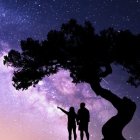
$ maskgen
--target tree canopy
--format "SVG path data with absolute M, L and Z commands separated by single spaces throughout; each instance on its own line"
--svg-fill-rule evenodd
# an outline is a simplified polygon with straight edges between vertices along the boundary
M 119 64 L 129 73 L 129 77 L 127 82 L 136 87 L 140 84 L 140 34 L 135 35 L 128 30 L 116 30 L 112 28 L 109 28 L 102 31 L 99 34 L 95 33 L 95 29 L 89 21 L 85 21 L 84 25 L 78 24 L 76 20 L 72 19 L 71 20 L 63 24 L 59 30 L 53 30 L 49 31 L 45 40 L 41 41 L 32 39 L 33 38 L 27 38 L 27 40 L 22 40 L 20 46 L 22 51 L 11 50 L 4 58 L 4 64 L 15 68 L 12 81 L 14 86 L 17 90 L 22 89 L 28 89 L 29 86 L 34 86 L 41 80 L 46 76 L 56 73 L 58 70 L 63 69 L 69 70 L 74 83 L 84 82 L 91 83 L 100 83 L 101 79 L 112 73 L 111 64 Z

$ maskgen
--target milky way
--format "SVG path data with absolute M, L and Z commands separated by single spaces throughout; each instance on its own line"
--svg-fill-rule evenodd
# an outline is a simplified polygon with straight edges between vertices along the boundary
M 28 37 L 32 37 L 40 40 L 46 38 L 47 32 L 51 29 L 58 29 L 63 22 L 67 22 L 71 18 L 77 19 L 79 23 L 83 23 L 86 20 L 90 20 L 94 25 L 97 32 L 110 26 L 114 27 L 116 29 L 129 29 L 134 33 L 140 33 L 140 2 L 135 0 L 112 0 L 45 0 L 34 0 L 30 1 L 26 0 L 22 1 L 18 0 L 1 0 L 0 3 L 0 75 L 1 82 L 0 87 L 0 139 L 5 140 L 57 140 L 63 140 L 67 139 L 67 116 L 57 109 L 57 106 L 60 106 L 67 110 L 68 110 L 70 106 L 74 106 L 76 111 L 78 110 L 80 102 L 84 101 L 91 114 L 90 133 L 91 139 L 95 140 L 99 140 L 102 138 L 101 129 L 103 125 L 109 118 L 117 113 L 111 104 L 100 97 L 96 96 L 88 84 L 84 83 L 75 85 L 69 75 L 69 71 L 60 70 L 58 73 L 49 77 L 45 77 L 35 88 L 31 87 L 26 91 L 16 91 L 12 85 L 12 81 L 11 81 L 13 69 L 3 65 L 3 56 L 12 48 L 19 50 L 20 40 L 25 39 Z M 133 119 L 123 132 L 127 139 L 138 140 L 140 139 L 140 135 L 139 131 L 140 127 L 140 98 L 139 96 L 140 88 L 136 89 L 126 84 L 127 75 L 120 66 L 113 66 L 114 73 L 102 81 L 102 86 L 111 90 L 120 97 L 127 96 L 137 103 L 137 110 Z

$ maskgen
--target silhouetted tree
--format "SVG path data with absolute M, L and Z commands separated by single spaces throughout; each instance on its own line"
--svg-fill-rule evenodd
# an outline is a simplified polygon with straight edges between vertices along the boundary
M 100 34 L 96 34 L 92 25 L 90 22 L 86 21 L 84 25 L 80 25 L 72 18 L 68 23 L 62 24 L 62 25 L 59 31 L 55 30 L 51 30 L 48 34 L 46 40 L 40 42 L 31 38 L 21 41 L 21 51 L 11 50 L 8 55 L 4 57 L 4 64 L 11 66 L 15 68 L 14 75 L 12 80 L 14 86 L 17 90 L 22 89 L 24 90 L 33 85 L 34 86 L 41 80 L 46 76 L 56 73 L 60 68 L 65 69 L 70 71 L 70 75 L 73 79 L 73 82 L 76 83 L 84 82 L 89 83 L 96 94 L 101 96 L 111 102 L 118 111 L 119 112 L 117 105 L 123 100 L 114 94 L 110 91 L 101 87 L 100 83 L 102 79 L 112 73 L 112 69 L 111 64 L 117 64 L 122 65 L 125 71 L 129 73 L 129 77 L 127 82 L 136 87 L 140 85 L 140 35 L 133 35 L 130 31 L 126 30 L 117 31 L 112 28 L 107 29 L 100 32 Z M 130 121 L 135 111 L 135 107 L 134 106 L 132 113 L 128 113 L 130 116 L 126 122 L 123 127 Z M 120 134 L 123 128 L 118 127 L 114 129 Z M 123 116 L 119 116 L 121 122 L 123 120 L 121 117 L 125 118 L 125 114 L 121 115 Z M 104 139 L 107 139 L 105 133 L 104 135 Z M 125 106 L 125 110 L 129 109 Z M 131 99 L 128 101 L 132 103 Z M 135 102 L 133 105 L 135 106 Z M 125 104 L 121 104 L 122 106 Z

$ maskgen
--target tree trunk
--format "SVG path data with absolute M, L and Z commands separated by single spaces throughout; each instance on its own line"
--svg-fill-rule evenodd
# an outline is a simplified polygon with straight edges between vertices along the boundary
M 122 131 L 125 126 L 130 122 L 133 116 L 136 109 L 136 104 L 131 100 L 126 97 L 121 98 L 114 94 L 109 90 L 102 88 L 99 83 L 90 83 L 91 87 L 95 93 L 96 94 L 102 97 L 112 103 L 112 105 L 116 108 L 118 112 L 117 115 L 114 116 L 105 123 L 102 128 L 102 133 L 104 137 L 103 140 L 125 140 L 125 139 L 122 134 Z

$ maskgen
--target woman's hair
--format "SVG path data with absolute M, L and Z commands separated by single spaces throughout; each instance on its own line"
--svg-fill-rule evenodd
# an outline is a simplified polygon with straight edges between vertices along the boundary
M 74 107 L 70 107 L 69 110 L 69 112 L 75 112 L 75 111 Z

